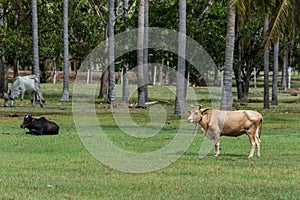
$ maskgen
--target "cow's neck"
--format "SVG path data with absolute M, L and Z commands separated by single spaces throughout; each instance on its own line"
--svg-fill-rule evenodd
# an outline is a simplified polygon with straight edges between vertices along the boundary
M 205 123 L 201 120 L 199 123 L 201 127 L 203 132 L 204 132 L 205 135 L 208 129 L 208 125 L 209 124 Z
M 199 123 L 202 128 L 202 130 L 204 133 L 205 135 L 209 127 L 210 118 L 211 116 L 211 112 L 206 112 L 208 113 L 205 113 L 202 117 L 201 121 Z
M 28 128 L 32 127 L 33 123 L 34 123 L 34 119 L 32 119 L 29 123 L 25 124 L 25 127 L 29 127 Z

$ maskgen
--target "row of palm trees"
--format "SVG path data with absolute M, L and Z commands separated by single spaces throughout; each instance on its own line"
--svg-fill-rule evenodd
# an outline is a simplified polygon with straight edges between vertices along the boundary
M 300 3 L 296 0 L 284 0 L 280 1 L 276 0 L 260 0 L 256 1 L 236 0 L 227 0 L 225 1 L 227 8 L 227 26 L 225 50 L 225 57 L 223 79 L 222 95 L 220 109 L 225 110 L 232 110 L 233 101 L 232 88 L 232 74 L 234 62 L 234 56 L 236 29 L 236 13 L 243 15 L 247 12 L 251 12 L 251 7 L 255 7 L 262 10 L 265 17 L 265 23 L 264 30 L 265 32 L 264 45 L 264 108 L 269 109 L 269 57 L 271 44 L 274 44 L 274 60 L 272 90 L 272 104 L 277 105 L 278 103 L 277 95 L 278 73 L 278 63 L 279 39 L 284 33 L 284 29 L 292 29 L 291 41 L 295 39 L 297 28 L 299 29 L 300 14 L 296 11 L 300 9 Z M 185 34 L 182 30 L 185 24 L 185 10 L 186 0 L 180 0 L 179 7 L 179 32 L 183 32 Z M 181 97 L 184 96 L 184 87 L 181 87 L 185 82 L 178 77 L 177 78 L 176 103 Z M 175 105 L 175 115 L 181 115 L 184 113 L 184 105 L 177 103 Z M 178 74 L 184 72 L 185 66 L 179 57 L 178 60 Z M 180 55 L 180 51 L 183 51 L 182 42 L 183 42 L 179 36 L 178 41 L 179 50 L 178 55 Z M 271 23 L 269 23 L 269 18 L 271 18 Z M 289 22 L 291 23 L 284 23 Z
M 292 45 L 297 33 L 299 30 L 300 22 L 300 16 L 298 11 L 300 8 L 300 2 L 297 0 L 259 0 L 255 1 L 235 0 L 227 0 L 226 3 L 228 10 L 227 24 L 226 43 L 225 65 L 224 70 L 223 90 L 221 104 L 221 109 L 228 110 L 232 110 L 232 72 L 234 55 L 235 27 L 236 12 L 243 14 L 246 12 L 251 12 L 251 7 L 255 7 L 262 10 L 265 17 L 265 24 L 264 29 L 265 33 L 264 44 L 264 107 L 265 109 L 269 108 L 269 57 L 271 44 L 274 44 L 274 59 L 272 99 L 272 103 L 276 105 L 278 103 L 277 98 L 278 68 L 279 38 L 285 34 L 285 30 L 291 30 L 292 33 L 290 37 Z
M 224 65 L 223 88 L 220 108 L 224 110 L 231 110 L 233 101 L 232 88 L 232 76 L 234 57 L 234 50 L 236 31 L 236 15 L 242 15 L 247 12 L 251 12 L 251 8 L 254 7 L 261 10 L 265 16 L 264 60 L 264 108 L 269 108 L 269 56 L 271 44 L 274 44 L 274 55 L 278 55 L 278 50 L 279 38 L 284 37 L 285 41 L 289 39 L 292 46 L 295 38 L 298 32 L 300 19 L 298 10 L 300 9 L 300 2 L 296 0 L 260 0 L 256 1 L 236 0 L 226 0 L 227 11 L 227 15 L 226 51 L 224 61 Z M 148 0 L 138 0 L 139 10 L 139 17 L 138 24 L 139 28 L 138 39 L 137 57 L 138 73 L 138 107 L 144 108 L 147 98 L 147 69 L 147 30 L 143 28 L 148 26 Z M 107 33 L 108 41 L 108 70 L 109 74 L 108 79 L 108 93 L 107 98 L 110 103 L 115 103 L 116 99 L 114 74 L 115 70 L 114 63 L 114 24 L 115 22 L 114 9 L 115 0 L 109 0 L 108 13 Z M 185 50 L 186 46 L 184 38 L 179 35 L 178 40 L 178 59 L 177 68 L 178 74 L 177 78 L 176 101 L 174 111 L 175 115 L 183 115 L 185 110 L 184 105 L 186 90 L 184 75 L 186 70 L 185 61 Z M 33 56 L 34 60 L 33 73 L 39 75 L 38 39 L 37 34 L 38 30 L 37 9 L 37 0 L 32 0 L 32 19 L 33 41 Z M 63 18 L 64 24 L 64 66 L 68 66 L 69 53 L 68 48 L 68 0 L 64 0 L 64 14 Z M 179 32 L 186 35 L 186 0 L 179 0 Z M 69 101 L 69 86 L 68 73 L 69 67 L 64 67 L 64 81 L 61 101 Z M 277 104 L 277 81 L 278 59 L 274 58 L 274 65 L 272 99 L 273 104 Z M 124 8 L 124 20 L 126 23 L 126 12 L 129 8 Z M 286 30 L 290 30 L 291 36 L 284 35 Z M 128 6 L 128 0 L 124 0 L 124 6 Z M 123 94 L 128 94 L 128 91 L 124 90 Z M 292 47 L 286 51 L 291 51 Z M 128 102 L 128 97 L 124 98 Z M 212 0 L 208 3 L 213 4 Z
M 278 101 L 277 97 L 278 73 L 279 38 L 283 36 L 286 29 L 292 29 L 292 34 L 290 37 L 293 45 L 300 23 L 300 16 L 298 11 L 300 8 L 300 2 L 296 0 L 260 0 L 256 1 L 236 0 L 227 0 L 225 1 L 227 8 L 227 26 L 225 50 L 225 57 L 223 79 L 222 95 L 220 109 L 225 110 L 232 110 L 233 101 L 232 88 L 232 75 L 234 60 L 234 56 L 236 29 L 236 13 L 243 15 L 247 12 L 251 12 L 251 8 L 261 9 L 265 17 L 265 24 L 264 29 L 265 33 L 264 44 L 264 71 L 264 108 L 269 109 L 269 66 L 270 48 L 273 43 L 274 49 L 274 64 L 273 71 L 272 94 L 272 104 L 277 105 Z M 179 34 L 178 41 L 178 54 L 176 92 L 176 97 L 174 115 L 184 115 L 184 104 L 186 84 L 184 80 L 185 66 L 184 58 L 186 41 Z M 179 0 L 179 32 L 186 35 L 186 0 Z M 293 46 L 289 49 L 292 50 Z M 144 1 L 140 0 L 140 3 Z M 214 1 L 210 1 L 211 4 Z
M 63 30 L 64 52 L 64 75 L 63 88 L 61 100 L 63 102 L 68 102 L 69 100 L 69 52 L 68 31 L 68 0 L 64 0 L 63 7 Z M 38 32 L 38 19 L 37 4 L 37 0 L 31 0 L 32 10 L 32 30 L 33 52 L 33 64 L 32 73 L 36 75 L 38 77 L 40 77 L 39 56 Z M 40 85 L 37 86 L 40 87 Z

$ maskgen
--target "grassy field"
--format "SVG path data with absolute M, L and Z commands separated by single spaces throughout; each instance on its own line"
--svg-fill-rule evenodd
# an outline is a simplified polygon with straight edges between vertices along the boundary
M 17 106 L 19 102 L 15 102 L 16 107 L 0 108 L 0 199 L 167 199 L 295 199 L 299 199 L 300 195 L 300 121 L 300 105 L 299 97 L 290 96 L 290 91 L 279 91 L 279 106 L 273 106 L 268 110 L 262 110 L 262 88 L 250 89 L 250 97 L 255 103 L 235 103 L 235 109 L 255 109 L 261 112 L 264 117 L 263 131 L 261 135 L 262 145 L 261 158 L 247 158 L 250 149 L 248 139 L 246 135 L 237 138 L 221 137 L 221 153 L 219 157 L 213 157 L 213 150 L 201 160 L 197 155 L 204 139 L 200 129 L 189 147 L 178 160 L 159 170 L 148 173 L 126 173 L 116 170 L 104 165 L 89 153 L 77 132 L 72 111 L 72 102 L 64 103 L 59 102 L 62 85 L 46 83 L 41 86 L 47 103 L 44 108 L 30 106 L 28 98 L 22 107 Z M 156 87 L 149 86 L 149 92 L 151 100 L 159 100 L 160 109 L 165 110 L 166 117 L 163 122 L 162 128 L 154 126 L 150 128 L 159 132 L 150 138 L 138 138 L 122 133 L 114 117 L 114 112 L 102 101 L 97 99 L 95 109 L 96 117 L 107 136 L 115 145 L 130 152 L 143 153 L 151 152 L 159 149 L 171 142 L 180 126 L 185 134 L 192 134 L 194 129 L 192 124 L 180 125 L 180 118 L 173 116 L 174 88 Z M 43 116 L 58 123 L 61 127 L 59 136 L 37 136 L 27 135 L 20 127 L 24 114 L 31 114 L 35 117 Z M 147 127 L 151 121 L 149 115 L 153 107 L 149 106 L 146 110 L 130 109 L 129 116 L 133 122 L 140 126 Z M 196 88 L 195 92 L 200 102 L 206 106 L 210 106 L 210 98 L 205 88 Z M 4 105 L 1 99 L 0 105 Z M 133 99 L 137 98 L 134 93 Z

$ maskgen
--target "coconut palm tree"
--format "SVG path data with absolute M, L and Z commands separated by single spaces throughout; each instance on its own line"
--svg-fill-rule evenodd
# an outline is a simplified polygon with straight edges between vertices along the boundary
M 288 70 L 288 57 L 289 59 L 288 54 L 289 54 L 288 43 L 288 37 L 286 36 L 284 36 L 284 50 L 283 50 L 284 52 L 282 68 L 282 89 L 283 87 L 285 91 L 287 88 L 287 84 L 288 78 L 287 74 Z
M 115 67 L 114 44 L 114 32 L 115 16 L 114 12 L 115 6 L 115 0 L 109 0 L 108 13 L 108 61 L 109 67 L 108 65 L 109 75 L 108 95 L 108 102 L 112 104 L 114 107 L 114 105 L 116 102 L 115 82 Z
M 269 46 L 268 46 L 264 48 L 264 109 L 268 109 L 269 107 L 269 50 Z M 267 36 L 266 36 L 268 31 L 269 21 L 269 13 L 267 12 L 265 13 L 264 28 L 264 35 L 265 39 Z
M 8 88 L 8 83 L 7 70 L 7 66 L 3 49 L 1 47 L 0 62 L 0 96 L 3 96 L 5 101 L 4 102 L 4 106 L 8 106 L 8 94 L 7 96 Z M 1 16 L 0 21 L 0 26 L 3 26 L 4 20 Z M 3 9 L 0 9 L 0 15 L 3 16 Z M 1 41 L 1 46 L 4 46 L 6 45 L 3 45 L 3 41 Z M 2 5 L 0 2 L 0 6 L 2 7 Z
M 180 0 L 179 3 L 179 26 L 178 47 L 178 59 L 177 63 L 176 84 L 176 95 L 174 113 L 175 115 L 179 116 L 183 115 L 185 111 L 185 106 L 184 108 L 185 102 L 185 64 L 186 44 L 186 36 L 185 38 L 186 32 L 186 0 Z
M 274 58 L 273 73 L 272 90 L 272 105 L 277 105 L 278 103 L 278 71 L 279 65 L 278 61 L 279 57 L 279 37 L 278 37 L 274 44 L 274 50 L 273 48 L 274 54 Z
M 33 50 L 33 66 L 32 70 L 33 74 L 35 74 L 38 78 L 39 81 L 40 70 L 39 69 L 39 55 L 38 38 L 38 22 L 37 5 L 37 0 L 31 0 L 32 10 L 32 32 Z
M 4 100 L 4 105 L 5 107 L 8 106 L 8 78 L 7 65 L 5 60 L 5 56 L 4 55 L 0 55 L 0 96 L 3 96 Z
M 40 84 L 40 78 L 39 59 L 39 54 L 38 35 L 38 21 L 37 4 L 37 0 L 33 0 L 31 1 L 32 9 L 32 32 L 33 50 L 33 64 L 32 73 L 36 75 L 38 80 L 37 83 L 39 92 L 40 91 L 41 91 Z M 40 97 L 43 101 L 44 99 L 41 92 L 40 94 L 40 96 L 37 96 L 36 100 L 41 100 L 39 99 Z
M 263 5 L 266 11 L 265 28 L 265 59 L 264 92 L 264 109 L 269 108 L 269 87 L 268 78 L 269 80 L 268 74 L 269 72 L 267 56 L 269 50 L 269 46 L 273 43 L 277 45 L 278 38 L 284 33 L 285 28 L 289 27 L 288 28 L 292 34 L 290 37 L 292 42 L 290 43 L 292 44 L 297 32 L 300 28 L 300 13 L 295 11 L 300 9 L 300 2 L 297 0 L 281 0 L 283 1 L 270 0 L 260 1 L 256 1 L 259 5 Z M 269 21 L 269 10 L 272 10 L 272 14 Z M 278 79 L 276 76 L 273 78 Z M 276 83 L 279 80 L 275 80 Z M 290 22 L 292 23 L 285 23 Z
M 228 1 L 226 2 L 227 6 L 227 28 L 226 39 L 225 60 L 223 76 L 223 81 L 222 94 L 220 110 L 232 110 L 233 99 L 232 92 L 232 75 L 233 63 L 234 53 L 235 31 L 235 21 L 236 13 L 235 9 L 236 1 Z
M 138 103 L 137 107 L 140 108 L 145 108 L 145 87 L 144 73 L 144 69 L 143 65 L 144 61 L 143 53 L 144 43 L 144 24 L 145 20 L 144 13 L 145 15 L 144 7 L 145 9 L 145 4 L 144 0 L 139 0 L 139 5 L 138 20 L 138 24 L 139 30 L 138 28 L 137 49 L 137 70 L 138 98 Z
M 144 41 L 143 58 L 143 63 L 144 73 L 144 77 L 145 85 L 144 83 L 145 97 L 145 102 L 149 101 L 148 100 L 148 89 L 149 77 L 148 60 L 148 32 L 149 20 L 148 11 L 149 7 L 148 0 L 144 0 L 144 27 L 148 27 L 144 29 Z
M 64 0 L 63 5 L 63 35 L 64 53 L 64 68 L 63 75 L 64 73 L 63 88 L 62 96 L 60 100 L 60 101 L 64 102 L 68 102 L 69 100 L 69 52 L 68 33 L 68 0 Z
M 122 101 L 129 103 L 129 97 L 130 99 L 129 92 L 129 84 L 128 73 L 127 73 L 129 66 L 127 61 L 124 61 L 123 66 L 123 72 L 122 77 L 123 75 L 122 95 Z M 128 19 L 128 10 L 129 6 L 128 4 L 128 0 L 124 0 L 123 2 L 124 12 L 124 21 L 126 34 L 129 34 Z M 128 44 L 126 44 L 125 48 L 128 49 Z

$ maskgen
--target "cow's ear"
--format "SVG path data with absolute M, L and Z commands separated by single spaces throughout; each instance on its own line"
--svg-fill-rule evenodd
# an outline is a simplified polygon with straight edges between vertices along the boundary
M 206 108 L 201 110 L 201 114 L 205 113 L 208 109 L 209 111 L 209 108 Z
M 199 110 L 203 107 L 202 106 L 200 103 L 199 106 L 198 104 Z

